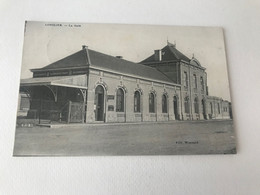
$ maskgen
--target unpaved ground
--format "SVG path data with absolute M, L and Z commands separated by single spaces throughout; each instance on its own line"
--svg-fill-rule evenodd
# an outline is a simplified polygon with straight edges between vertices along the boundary
M 224 121 L 181 121 L 165 123 L 133 124 L 121 124 L 107 125 L 103 124 L 56 128 L 35 127 L 33 128 L 17 128 L 16 131 L 14 152 L 14 156 L 25 156 L 29 155 L 37 156 L 41 155 L 48 156 L 58 156 L 65 155 L 69 156 L 92 155 L 165 155 L 188 154 L 225 154 L 236 153 L 235 138 L 233 128 L 233 121 L 228 120 Z

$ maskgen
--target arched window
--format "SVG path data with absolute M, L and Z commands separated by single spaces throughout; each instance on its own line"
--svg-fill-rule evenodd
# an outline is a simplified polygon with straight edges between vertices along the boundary
M 203 92 L 204 90 L 204 82 L 203 77 L 200 77 L 201 89 Z
M 189 101 L 189 97 L 187 97 L 189 96 L 185 97 L 184 102 L 185 113 L 190 113 L 190 108 Z
M 155 98 L 153 93 L 150 93 L 149 96 L 149 112 L 151 113 L 155 113 Z
M 188 76 L 187 72 L 184 72 L 184 86 L 187 87 L 188 87 Z
M 165 94 L 162 96 L 162 113 L 167 113 L 167 98 Z
M 210 103 L 210 113 L 213 114 L 213 106 L 211 102 Z
M 194 110 L 197 115 L 199 112 L 199 105 L 197 96 L 194 100 Z
M 119 112 L 124 112 L 124 92 L 120 87 L 117 91 L 116 96 L 117 100 L 116 98 L 116 111 Z
M 139 91 L 135 91 L 134 96 L 134 112 L 140 112 L 140 92 Z
M 194 89 L 197 89 L 197 77 L 195 73 L 193 76 L 193 79 Z

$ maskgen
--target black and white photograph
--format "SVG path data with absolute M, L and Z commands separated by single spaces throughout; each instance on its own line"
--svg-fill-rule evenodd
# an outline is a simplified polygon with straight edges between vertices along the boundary
M 228 75 L 228 66 L 226 58 L 224 31 L 222 27 L 211 27 L 117 24 L 47 22 L 25 21 L 22 63 L 17 112 L 15 138 L 13 156 L 74 156 L 139 155 L 185 155 L 214 154 L 236 154 L 236 142 Z

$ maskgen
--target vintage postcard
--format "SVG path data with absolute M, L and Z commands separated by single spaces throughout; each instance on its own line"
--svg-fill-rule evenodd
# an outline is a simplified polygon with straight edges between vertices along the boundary
M 218 27 L 192 27 L 170 26 L 106 24 L 92 24 L 25 21 L 24 45 L 18 103 L 15 139 L 13 156 L 73 156 L 106 155 L 165 155 L 208 154 L 236 154 L 236 141 L 233 126 L 232 108 L 229 87 L 223 29 Z

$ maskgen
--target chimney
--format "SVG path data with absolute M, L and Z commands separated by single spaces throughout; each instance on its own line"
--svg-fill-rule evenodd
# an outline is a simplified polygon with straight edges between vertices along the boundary
M 167 44 L 168 46 L 176 48 L 176 41 L 174 41 L 174 44 L 170 43 L 167 39 Z
M 82 50 L 85 50 L 87 58 L 87 65 L 91 65 L 91 62 L 89 53 L 88 46 L 84 45 L 82 45 Z
M 161 61 L 162 59 L 162 51 L 160 50 L 154 50 L 154 59 L 157 61 Z
M 123 59 L 123 56 L 116 56 L 116 58 Z

